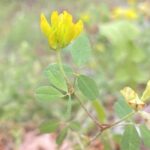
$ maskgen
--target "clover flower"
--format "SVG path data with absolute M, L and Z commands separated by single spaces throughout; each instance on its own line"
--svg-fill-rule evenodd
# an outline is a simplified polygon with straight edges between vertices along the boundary
M 118 7 L 114 9 L 112 13 L 113 18 L 116 19 L 123 19 L 132 20 L 136 20 L 138 18 L 138 14 L 137 13 L 134 9 L 128 8 L 127 8 Z
M 136 3 L 138 1 L 136 0 L 127 0 L 128 4 L 131 5 Z
M 66 47 L 72 41 L 79 36 L 79 35 L 83 30 L 83 23 L 80 19 L 77 23 L 73 23 L 72 16 L 66 11 L 62 12 L 64 13 L 58 14 L 58 12 L 56 11 L 54 11 L 51 16 L 50 23 L 48 21 L 42 12 L 41 17 L 40 26 L 42 31 L 45 35 L 48 40 L 50 47 L 55 50 L 60 50 L 62 48 Z

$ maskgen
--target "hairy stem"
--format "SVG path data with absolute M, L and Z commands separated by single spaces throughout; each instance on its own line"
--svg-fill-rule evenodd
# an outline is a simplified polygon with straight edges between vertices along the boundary
M 59 67 L 59 68 L 62 74 L 66 81 L 68 81 L 68 80 L 63 67 L 61 57 L 61 53 L 58 49 L 57 56 Z

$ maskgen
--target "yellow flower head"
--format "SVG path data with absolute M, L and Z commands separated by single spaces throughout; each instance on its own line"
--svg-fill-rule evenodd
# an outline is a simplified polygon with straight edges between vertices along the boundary
M 60 14 L 59 15 L 57 11 L 54 11 L 51 16 L 50 20 L 50 24 L 47 20 L 43 13 L 42 12 L 41 17 L 40 26 L 43 33 L 44 33 L 48 40 L 50 47 L 55 50 L 58 50 L 65 47 L 80 34 L 83 30 L 83 23 L 80 19 L 77 23 L 73 23 L 72 18 L 72 17 L 68 12 L 64 11 L 64 12 Z
M 115 19 L 122 18 L 124 15 L 124 9 L 120 7 L 116 7 L 113 11 L 112 14 L 114 19 L 115 17 Z
M 128 4 L 132 4 L 131 5 L 136 3 L 138 1 L 136 0 L 127 0 Z
M 137 12 L 133 9 L 127 9 L 125 13 L 125 17 L 130 20 L 136 20 L 138 17 Z
M 124 19 L 131 20 L 135 20 L 139 17 L 138 16 L 137 12 L 133 9 L 127 8 L 118 7 L 114 9 L 112 13 L 114 19 Z

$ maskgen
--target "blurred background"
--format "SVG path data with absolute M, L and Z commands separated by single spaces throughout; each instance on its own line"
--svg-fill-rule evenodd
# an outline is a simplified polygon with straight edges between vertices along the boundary
M 49 104 L 41 101 L 37 101 L 35 95 L 35 89 L 44 82 L 43 69 L 51 63 L 56 61 L 55 53 L 51 51 L 45 38 L 41 32 L 39 25 L 40 12 L 44 12 L 48 19 L 53 10 L 58 10 L 59 12 L 66 10 L 71 13 L 76 20 L 80 18 L 84 23 L 85 31 L 90 39 L 92 50 L 92 54 L 89 62 L 78 67 L 81 71 L 93 76 L 100 89 L 100 98 L 103 104 L 108 111 L 106 115 L 108 119 L 114 117 L 115 113 L 112 105 L 119 97 L 119 92 L 124 86 L 129 85 L 142 91 L 146 83 L 150 78 L 150 11 L 150 1 L 134 0 L 111 0 L 113 1 L 105 0 L 53 0 L 0 0 L 0 149 L 19 149 L 21 144 L 25 142 L 25 136 L 31 131 L 36 130 L 38 126 L 44 121 L 53 118 L 61 118 L 64 110 L 63 106 L 66 105 L 62 102 Z M 85 115 L 78 107 L 78 116 L 79 120 L 86 122 Z M 65 52 L 64 54 L 65 62 L 70 61 L 70 57 Z M 90 105 L 86 105 L 91 109 Z M 84 131 L 86 133 L 89 128 Z

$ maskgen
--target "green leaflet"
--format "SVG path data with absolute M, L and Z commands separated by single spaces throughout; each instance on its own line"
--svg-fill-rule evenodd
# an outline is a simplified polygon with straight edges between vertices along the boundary
M 94 107 L 96 112 L 97 112 L 97 116 L 100 122 L 104 122 L 106 118 L 106 116 L 105 111 L 103 105 L 99 102 L 101 101 L 95 100 L 92 101 L 93 107 Z
M 140 138 L 136 129 L 134 125 L 130 125 L 126 126 L 121 142 L 121 150 L 140 150 L 140 145 L 141 141 L 140 143 Z
M 42 124 L 41 124 L 39 128 L 42 133 L 48 133 L 55 132 L 59 126 L 59 122 L 54 120 L 52 120 L 47 122 L 46 122 Z
M 67 90 L 67 85 L 65 80 L 61 72 L 58 64 L 54 63 L 55 64 L 51 64 L 46 68 L 44 72 L 47 77 L 52 85 L 53 85 L 62 90 L 67 91 L 68 89 Z M 73 74 L 72 73 L 72 69 L 66 65 L 63 65 L 64 70 L 66 74 L 67 75 Z
M 82 66 L 83 65 L 90 59 L 91 55 L 91 48 L 90 43 L 88 38 L 85 34 L 81 34 L 77 39 L 73 41 L 73 42 L 68 48 L 72 55 L 73 59 L 73 60 L 78 66 Z
M 36 96 L 39 100 L 50 101 L 62 98 L 63 96 L 63 94 L 59 92 L 59 91 L 54 88 L 50 86 L 43 86 L 38 88 L 37 88 L 36 92 Z
M 90 100 L 94 100 L 98 97 L 99 93 L 98 88 L 94 80 L 87 76 L 83 75 L 79 75 L 77 79 L 77 82 L 79 90 L 81 91 L 84 96 L 85 96 Z
M 120 98 L 115 104 L 114 107 L 116 114 L 121 118 L 132 112 L 132 110 L 124 100 Z
M 59 145 L 61 145 L 66 137 L 67 136 L 68 128 L 67 127 L 63 129 L 58 136 L 56 140 L 56 143 Z
M 150 131 L 145 125 L 141 125 L 140 127 L 140 131 L 143 142 L 146 147 L 150 148 Z

